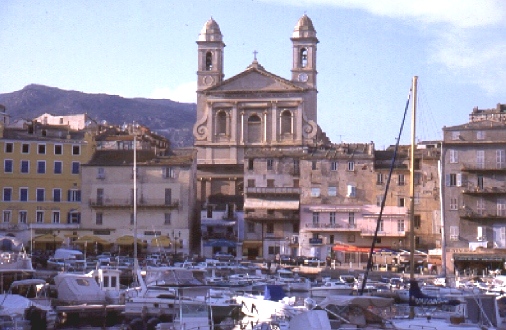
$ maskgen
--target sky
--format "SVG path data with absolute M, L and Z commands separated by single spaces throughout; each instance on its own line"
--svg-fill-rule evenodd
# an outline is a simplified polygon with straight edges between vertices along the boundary
M 290 80 L 292 58 L 291 34 L 299 18 L 306 13 L 312 20 L 319 40 L 317 52 L 318 123 L 334 143 L 374 142 L 378 150 L 396 142 L 413 76 L 418 76 L 417 128 L 415 133 L 417 141 L 442 139 L 442 128 L 466 123 L 473 108 L 490 109 L 506 101 L 506 1 L 498 0 L 198 0 L 177 1 L 29 0 L 3 0 L 0 4 L 0 73 L 0 93 L 14 92 L 32 83 L 88 93 L 102 93 L 127 97 L 164 98 L 182 102 L 196 102 L 197 38 L 206 21 L 212 17 L 219 25 L 225 42 L 224 66 L 225 80 L 245 70 L 252 61 L 256 50 L 258 62 L 269 72 Z M 409 115 L 400 142 L 408 145 L 410 134 Z

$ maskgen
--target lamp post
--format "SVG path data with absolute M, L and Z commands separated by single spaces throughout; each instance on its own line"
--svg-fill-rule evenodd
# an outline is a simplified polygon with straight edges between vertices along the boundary
M 173 230 L 172 234 L 174 241 L 174 255 L 176 258 L 177 252 L 177 248 L 179 244 L 180 236 L 181 238 L 181 233 L 179 230 L 177 240 L 176 238 L 176 234 L 174 230 Z

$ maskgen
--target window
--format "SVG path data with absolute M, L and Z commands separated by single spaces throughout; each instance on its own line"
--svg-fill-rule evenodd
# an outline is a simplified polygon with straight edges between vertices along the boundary
M 338 162 L 336 161 L 332 161 L 331 164 L 330 168 L 332 172 L 333 171 L 337 171 L 338 169 Z
M 44 161 L 37 161 L 37 173 L 40 174 L 45 174 L 46 170 L 46 162 Z
M 292 116 L 290 111 L 286 110 L 281 113 L 281 119 L 280 117 L 281 123 L 281 134 L 291 134 L 292 132 Z
M 351 198 L 355 198 L 356 196 L 356 187 L 354 185 L 350 184 L 347 187 L 347 197 Z
M 401 186 L 405 185 L 405 175 L 403 174 L 398 174 L 398 185 Z
M 60 161 L 55 161 L 54 164 L 54 174 L 62 174 L 62 167 L 63 163 Z
M 96 225 L 102 225 L 103 223 L 103 213 L 98 212 L 97 214 L 96 212 L 95 221 Z
M 405 198 L 403 197 L 399 197 L 398 200 L 398 207 L 405 207 Z
M 482 198 L 478 198 L 477 201 L 477 210 L 476 210 L 478 214 L 483 215 L 485 212 L 485 206 L 484 199 Z
M 80 163 L 78 162 L 72 162 L 72 172 L 70 173 L 75 174 L 79 174 L 80 168 Z
M 254 159 L 248 159 L 248 170 L 253 170 L 254 168 Z
M 52 223 L 56 224 L 60 223 L 60 212 L 58 211 L 53 211 L 52 214 Z
M 449 160 L 450 163 L 458 163 L 458 151 L 453 149 L 450 149 L 449 152 L 450 159 Z
M 11 211 L 9 210 L 4 210 L 3 213 L 3 222 L 6 223 L 11 222 Z
M 376 204 L 377 206 L 381 206 L 383 199 L 383 195 L 377 195 L 376 198 Z
M 446 183 L 446 186 L 457 186 L 457 174 L 453 173 L 449 174 L 447 174 L 445 179 Z
M 227 125 L 227 115 L 224 111 L 220 111 L 217 113 L 216 120 L 216 134 L 221 135 L 226 135 L 227 131 L 226 129 Z
M 458 210 L 458 205 L 457 198 L 450 198 L 450 210 Z
M 348 235 L 347 236 L 347 241 L 350 242 L 355 242 L 355 236 L 354 234 L 350 234 Z
M 376 176 L 377 179 L 376 182 L 377 185 L 382 185 L 384 183 L 383 174 L 384 173 L 377 173 Z
M 451 134 L 451 140 L 459 140 L 460 138 L 460 131 L 452 131 Z
M 38 154 L 46 154 L 46 145 L 44 144 L 39 144 L 38 147 Z
M 13 160 L 9 159 L 5 159 L 4 162 L 4 172 L 7 173 L 12 173 L 13 171 Z
M 496 151 L 496 167 L 497 169 L 501 169 L 504 168 L 505 162 L 506 162 L 505 158 L 505 154 L 504 150 L 499 150 L 501 149 L 497 150 Z
M 485 166 L 485 154 L 484 150 L 477 150 L 476 153 L 476 164 L 477 168 L 484 168 Z
M 68 213 L 68 223 L 71 224 L 79 224 L 80 222 L 80 213 L 76 211 L 72 211 Z
M 506 199 L 502 198 L 498 198 L 497 201 L 497 216 L 505 216 L 506 214 Z
M 300 171 L 299 165 L 299 161 L 298 159 L 294 159 L 293 161 L 294 171 L 294 175 L 299 175 L 299 169 Z
M 273 163 L 274 163 L 273 159 L 267 159 L 267 170 L 273 170 Z
M 43 188 L 37 188 L 36 191 L 36 201 L 39 202 L 43 202 L 45 199 L 45 189 Z
M 337 187 L 333 186 L 329 186 L 328 189 L 328 196 L 337 196 Z
M 420 204 L 420 192 L 414 192 L 414 204 L 416 205 Z
M 421 227 L 421 216 L 417 214 L 415 214 L 414 217 L 414 227 L 417 229 Z
M 18 216 L 18 222 L 21 223 L 25 223 L 26 225 L 27 221 L 27 211 L 23 210 L 24 211 L 19 211 Z
M 61 200 L 61 189 L 59 188 L 54 188 L 53 191 L 53 201 L 56 202 L 60 202 Z
M 72 155 L 80 155 L 80 145 L 73 145 L 72 148 Z
M 175 178 L 175 172 L 173 167 L 165 167 L 164 170 L 164 178 Z
M 12 200 L 12 188 L 3 188 L 3 201 L 7 202 Z
M 255 179 L 248 179 L 247 184 L 248 182 L 248 187 L 255 187 L 256 183 L 255 185 Z
M 39 223 L 43 223 L 44 221 L 44 211 L 36 211 L 36 222 Z
M 206 53 L 205 62 L 205 70 L 207 71 L 211 71 L 213 67 L 213 58 L 212 51 L 211 53 L 210 51 Z
M 54 147 L 54 154 L 57 155 L 62 155 L 63 153 L 63 146 L 60 144 L 55 144 Z
M 299 188 L 299 179 L 293 179 L 293 187 L 295 188 Z
M 317 161 L 312 161 L 311 166 L 312 164 L 312 170 L 316 170 L 317 168 Z
M 313 225 L 315 225 L 319 224 L 319 214 L 320 216 L 319 212 L 313 212 L 312 217 L 312 221 Z
M 476 139 L 479 140 L 484 140 L 485 138 L 485 131 L 476 131 Z
M 97 179 L 105 179 L 105 169 L 101 167 L 99 168 L 97 168 Z
M 312 188 L 311 189 L 311 197 L 320 197 L 320 188 L 316 187 Z
M 28 188 L 20 188 L 20 201 L 28 201 Z
M 14 147 L 13 143 L 12 143 L 8 142 L 10 143 L 5 143 L 5 153 L 12 153 L 14 148 Z
M 81 191 L 76 189 L 71 189 L 69 190 L 68 191 L 68 199 L 66 199 L 70 202 L 80 202 L 81 200 Z
M 348 165 L 347 170 L 350 171 L 354 171 L 354 166 L 355 168 L 354 164 L 355 165 L 353 161 L 349 161 L 351 162 L 348 162 Z
M 266 233 L 271 234 L 275 233 L 274 232 L 274 224 L 270 223 L 269 222 L 266 226 Z
M 459 227 L 457 226 L 450 226 L 450 240 L 453 241 L 458 241 L 459 239 Z
M 172 203 L 172 190 L 170 188 L 166 188 L 164 197 L 165 205 L 171 205 Z
M 171 213 L 164 213 L 164 224 L 167 225 L 171 225 Z
M 397 222 L 397 231 L 400 232 L 404 232 L 405 230 L 405 223 L 404 219 L 398 219 Z
M 247 225 L 247 232 L 250 233 L 255 233 L 255 223 L 252 222 L 248 222 Z
M 308 61 L 308 52 L 307 48 L 302 48 L 300 49 L 299 58 L 299 66 L 300 68 L 304 68 L 307 67 Z
M 25 154 L 29 153 L 29 144 L 22 144 L 22 153 Z
M 423 181 L 423 177 L 422 173 L 418 172 L 415 172 L 414 175 L 414 184 L 417 185 L 421 185 Z
M 29 161 L 27 160 L 21 160 L 20 167 L 21 165 L 20 172 L 24 174 L 25 174 L 29 173 Z
M 379 221 L 379 230 L 377 231 L 383 232 L 384 230 L 384 220 L 382 219 L 380 220 Z
M 275 180 L 273 179 L 267 179 L 267 187 L 270 188 L 274 188 L 275 186 Z
M 353 212 L 349 212 L 348 215 L 348 223 L 350 228 L 354 228 L 355 226 L 355 213 Z
M 477 177 L 477 187 L 482 190 L 484 189 L 484 179 L 483 174 L 478 174 Z
M 330 212 L 329 215 L 329 220 L 330 218 L 329 222 L 331 225 L 335 225 L 336 221 L 336 212 Z

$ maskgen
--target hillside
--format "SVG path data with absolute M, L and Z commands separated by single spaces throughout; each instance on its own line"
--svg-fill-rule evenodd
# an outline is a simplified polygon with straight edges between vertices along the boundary
M 98 94 L 89 94 L 76 91 L 69 91 L 47 86 L 31 84 L 21 90 L 10 93 L 0 94 L 0 104 L 5 105 L 7 113 L 11 116 L 11 120 L 22 119 L 31 119 L 37 117 L 46 112 L 55 115 L 64 115 L 86 113 L 98 122 L 105 121 L 112 124 L 121 124 L 135 121 L 148 127 L 153 131 L 170 139 L 174 147 L 184 147 L 193 145 L 192 127 L 196 119 L 196 104 L 188 103 L 180 103 L 169 100 L 137 98 L 124 98 L 116 95 Z

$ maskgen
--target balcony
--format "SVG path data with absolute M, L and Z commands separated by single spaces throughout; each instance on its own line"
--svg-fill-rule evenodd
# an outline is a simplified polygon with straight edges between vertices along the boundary
M 244 216 L 245 220 L 256 221 L 299 221 L 300 217 L 299 214 L 284 214 L 280 212 L 275 212 L 271 214 L 270 213 L 260 212 L 249 212 L 251 213 L 246 213 Z
M 463 194 L 472 195 L 497 195 L 506 194 L 506 187 L 481 187 L 470 185 L 468 187 L 464 187 L 462 191 Z
M 216 239 L 226 239 L 228 240 L 237 241 L 238 238 L 236 234 L 230 233 L 211 233 L 203 232 L 202 234 L 202 238 L 203 240 Z
M 273 195 L 299 195 L 301 190 L 299 189 L 301 188 L 293 187 L 247 187 L 246 189 L 246 193 L 249 194 Z
M 460 219 L 477 220 L 506 220 L 506 210 L 503 215 L 498 215 L 496 210 L 494 210 L 494 213 L 484 210 L 481 212 L 477 212 L 469 208 L 463 208 L 465 209 L 461 209 L 458 211 Z
M 407 231 L 401 231 L 392 230 L 388 231 L 378 231 L 377 236 L 380 237 L 406 237 L 407 235 Z M 375 230 L 369 229 L 362 229 L 360 235 L 363 237 L 371 237 L 375 235 Z
M 107 198 L 103 199 L 89 199 L 89 206 L 93 209 L 128 209 L 133 208 L 133 200 L 128 198 L 126 199 L 112 199 Z M 179 207 L 179 201 L 176 200 L 168 202 L 164 199 L 150 199 L 140 198 L 137 202 L 137 208 L 141 210 L 144 209 L 175 209 Z
M 0 230 L 15 231 L 22 231 L 28 229 L 28 225 L 25 223 L 19 223 L 3 222 L 5 223 L 0 223 Z
M 476 163 L 478 162 L 473 162 L 471 163 L 463 163 L 462 166 L 462 171 L 469 172 L 497 172 L 495 173 L 502 172 L 502 173 L 506 172 L 506 163 L 488 162 L 484 162 Z
M 335 223 L 337 224 L 323 223 L 306 223 L 305 226 L 306 229 L 313 230 L 332 232 L 340 231 L 341 232 L 345 232 L 349 231 L 356 232 L 360 232 L 360 229 L 358 229 L 356 224 L 343 224 Z

